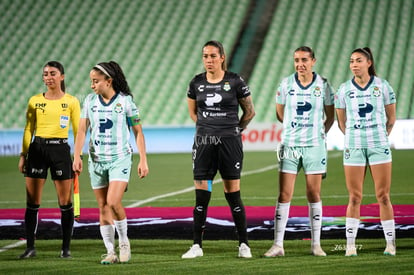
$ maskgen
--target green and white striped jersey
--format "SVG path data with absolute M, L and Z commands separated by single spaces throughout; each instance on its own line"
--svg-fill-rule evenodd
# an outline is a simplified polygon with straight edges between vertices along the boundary
M 100 95 L 94 94 L 89 94 L 86 98 L 83 104 L 83 108 L 81 114 L 81 118 L 85 118 L 89 119 L 90 125 L 90 131 L 89 154 L 93 161 L 98 162 L 110 162 L 128 155 L 132 153 L 132 146 L 129 144 L 130 136 L 129 126 L 140 124 L 140 119 L 139 112 L 131 96 L 117 93 L 109 103 L 105 103 Z
M 387 81 L 373 75 L 365 88 L 361 88 L 353 79 L 349 80 L 341 85 L 335 97 L 335 107 L 339 109 L 346 109 L 345 148 L 370 148 L 389 145 L 388 137 L 386 129 L 386 120 L 385 105 L 397 103 L 394 91 Z
M 325 118 L 324 105 L 334 105 L 334 92 L 327 80 L 313 72 L 313 81 L 306 87 L 302 86 L 298 79 L 297 72 L 283 79 L 278 88 L 276 96 L 276 103 L 284 105 L 284 112 L 283 127 L 281 143 L 286 146 L 298 146 L 303 147 L 324 145 L 326 137 L 324 124 Z

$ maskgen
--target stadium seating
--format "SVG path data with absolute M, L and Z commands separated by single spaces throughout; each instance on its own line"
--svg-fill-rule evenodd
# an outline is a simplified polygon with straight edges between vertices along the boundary
M 202 71 L 201 48 L 206 41 L 213 39 L 222 41 L 226 50 L 230 52 L 236 40 L 249 4 L 248 0 L 209 1 L 197 0 L 150 0 L 123 1 L 109 0 L 75 0 L 51 1 L 45 0 L 33 1 L 18 0 L 14 1 L 0 1 L 0 8 L 5 12 L 1 19 L 2 41 L 8 41 L 0 44 L 0 55 L 5 62 L 0 70 L 1 77 L 0 88 L 3 93 L 0 128 L 24 127 L 24 113 L 28 99 L 33 95 L 44 90 L 41 79 L 42 66 L 49 60 L 60 60 L 65 67 L 67 91 L 82 100 L 90 91 L 89 71 L 97 62 L 114 60 L 120 63 L 123 68 L 143 117 L 145 124 L 155 125 L 192 123 L 189 118 L 186 103 L 186 91 L 188 83 L 195 74 Z
M 315 70 L 328 79 L 336 90 L 342 82 L 351 78 L 348 62 L 351 51 L 355 48 L 369 46 L 373 51 L 378 76 L 388 80 L 396 92 L 397 96 L 397 117 L 401 119 L 414 118 L 413 76 L 414 72 L 413 60 L 414 50 L 414 13 L 413 2 L 409 0 L 398 1 L 384 0 L 372 1 L 368 0 L 354 1 L 331 1 L 327 0 L 299 1 L 280 0 L 254 70 L 249 82 L 253 94 L 257 112 L 256 121 L 275 121 L 275 109 L 274 104 L 269 109 L 269 102 L 274 102 L 275 92 L 282 78 L 294 72 L 292 55 L 294 50 L 301 45 L 311 46 L 315 52 L 317 60 Z
M 251 0 L 145 0 L 127 1 L 105 0 L 65 0 L 59 1 L 39 0 L 35 1 L 15 0 L 11 1 L 0 1 L 0 9 L 4 11 L 0 20 L 1 33 L 0 54 L 3 61 L 0 70 L 0 90 L 2 94 L 0 105 L 0 129 L 24 127 L 25 120 L 24 113 L 28 99 L 33 95 L 44 90 L 41 75 L 42 66 L 49 60 L 59 60 L 65 65 L 67 91 L 82 100 L 90 91 L 89 71 L 97 62 L 113 60 L 121 63 L 143 117 L 144 123 L 148 125 L 179 125 L 192 124 L 188 115 L 185 94 L 189 80 L 203 69 L 201 59 L 201 47 L 207 40 L 214 39 L 222 41 L 229 56 L 238 39 Z M 356 6 L 355 1 L 305 0 L 279 0 L 261 51 L 249 81 L 257 112 L 256 122 L 274 121 L 274 97 L 274 93 L 281 79 L 294 72 L 292 58 L 293 50 L 302 45 L 309 45 L 315 50 L 317 61 L 315 70 L 327 78 L 335 88 L 351 77 L 348 65 L 349 53 L 356 47 L 370 46 L 373 50 L 378 76 L 388 79 L 398 95 L 397 118 L 414 118 L 414 97 L 412 93 L 414 86 L 414 5 L 412 0 L 393 1 L 389 0 L 360 0 Z

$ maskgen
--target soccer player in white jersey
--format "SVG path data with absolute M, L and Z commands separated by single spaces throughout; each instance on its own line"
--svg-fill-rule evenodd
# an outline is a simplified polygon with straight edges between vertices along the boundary
M 372 53 L 369 48 L 358 48 L 353 51 L 350 58 L 350 68 L 354 77 L 341 85 L 335 98 L 335 105 L 339 127 L 345 135 L 345 147 L 343 157 L 346 184 L 349 195 L 349 201 L 346 214 L 346 233 L 347 243 L 346 256 L 357 256 L 355 241 L 359 225 L 360 212 L 363 190 L 363 183 L 368 165 L 374 182 L 377 200 L 380 208 L 380 218 L 387 244 L 384 255 L 396 255 L 395 236 L 395 226 L 393 208 L 390 199 L 390 195 L 392 160 L 388 137 L 396 120 L 395 93 L 387 81 L 377 77 L 376 75 Z
M 82 171 L 82 161 L 80 157 L 86 136 L 86 131 L 90 129 L 89 156 L 88 166 L 92 186 L 99 206 L 100 230 L 107 252 L 103 257 L 101 264 L 110 264 L 118 262 L 128 262 L 131 256 L 130 245 L 127 233 L 127 218 L 122 202 L 122 198 L 127 187 L 130 176 L 132 161 L 132 149 L 129 142 L 131 128 L 133 132 L 140 157 L 137 169 L 140 178 L 144 178 L 149 172 L 146 155 L 145 141 L 138 109 L 133 101 L 131 92 L 121 67 L 114 61 L 100 63 L 94 66 L 90 73 L 91 87 L 95 93 L 88 95 L 83 104 L 77 137 L 75 143 L 73 170 L 78 173 Z M 115 229 L 119 235 L 119 259 L 115 252 Z
M 320 196 L 321 185 L 323 176 L 326 172 L 327 159 L 326 142 L 326 134 L 334 122 L 334 91 L 326 80 L 312 70 L 316 61 L 313 50 L 309 47 L 303 46 L 294 51 L 294 61 L 295 73 L 283 79 L 277 91 L 276 98 L 276 112 L 278 120 L 283 123 L 282 140 L 278 150 L 279 168 L 279 195 L 275 211 L 274 238 L 274 244 L 263 256 L 268 257 L 284 256 L 283 241 L 289 214 L 290 204 L 293 194 L 295 182 L 298 173 L 302 167 L 305 174 L 312 242 L 311 247 L 311 253 L 316 256 L 327 256 L 320 244 L 320 239 L 322 223 L 322 202 Z

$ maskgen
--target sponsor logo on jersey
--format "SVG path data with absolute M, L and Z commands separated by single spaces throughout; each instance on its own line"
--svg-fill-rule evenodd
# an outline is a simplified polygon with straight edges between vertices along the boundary
M 312 109 L 312 105 L 308 102 L 304 101 L 300 102 L 297 102 L 297 106 L 296 111 L 297 115 L 303 115 L 305 111 L 306 112 L 310 111 Z
M 213 93 L 215 94 L 207 94 L 207 96 L 205 102 L 206 106 L 214 106 L 215 103 L 220 103 L 222 100 L 222 96 L 219 94 Z
M 199 93 L 200 92 L 203 92 L 205 87 L 204 85 L 200 85 L 198 88 Z
M 231 89 L 230 83 L 229 82 L 225 82 L 225 84 L 223 86 L 223 90 L 228 91 Z
M 358 105 L 359 110 L 358 113 L 360 117 L 365 118 L 366 116 L 366 114 L 371 113 L 373 110 L 373 106 L 371 104 L 367 103 L 363 103 Z
M 62 109 L 67 109 L 68 108 L 68 104 L 66 103 L 62 103 L 61 105 Z
M 352 92 L 349 92 L 348 96 L 350 97 L 348 98 L 362 98 L 366 97 L 367 98 L 372 96 L 370 94 L 356 95 L 354 91 L 350 91 Z
M 100 119 L 99 132 L 104 134 L 107 129 L 111 129 L 113 125 L 113 124 L 112 120 L 111 120 L 107 118 L 103 119 Z

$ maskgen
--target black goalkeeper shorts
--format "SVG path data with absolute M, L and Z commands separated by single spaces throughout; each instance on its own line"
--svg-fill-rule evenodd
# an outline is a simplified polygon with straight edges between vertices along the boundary
M 194 142 L 192 150 L 193 156 L 193 170 L 194 180 L 213 180 L 219 170 L 222 179 L 229 180 L 240 179 L 243 161 L 243 148 L 241 136 L 220 137 L 221 136 L 195 136 Z

